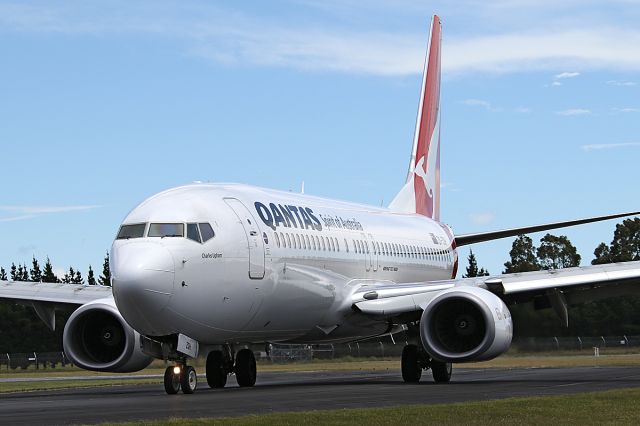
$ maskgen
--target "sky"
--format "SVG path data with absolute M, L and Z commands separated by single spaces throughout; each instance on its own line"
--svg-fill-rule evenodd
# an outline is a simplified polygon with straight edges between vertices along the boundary
M 85 274 L 89 264 L 98 271 L 124 216 L 142 200 L 164 189 L 196 181 L 238 182 L 298 192 L 304 180 L 305 193 L 377 205 L 388 204 L 403 184 L 410 153 L 430 18 L 437 13 L 443 22 L 441 113 L 442 218 L 458 235 L 640 209 L 640 28 L 640 0 L 585 1 L 513 0 L 508 1 L 312 0 L 248 1 L 0 1 L 0 266 L 50 258 L 58 274 L 72 266 Z M 612 240 L 615 221 L 561 230 L 575 244 L 587 265 L 597 244 Z M 474 245 L 479 264 L 493 273 L 501 273 L 513 239 Z M 469 248 L 461 249 L 463 272 Z M 536 244 L 544 234 L 533 234 Z

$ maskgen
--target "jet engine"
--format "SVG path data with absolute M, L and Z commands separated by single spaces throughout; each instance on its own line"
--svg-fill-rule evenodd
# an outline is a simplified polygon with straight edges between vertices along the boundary
M 511 315 L 507 307 L 500 298 L 488 291 L 477 287 L 455 287 L 444 291 L 433 299 L 425 308 L 420 321 L 420 334 L 422 343 L 427 353 L 437 360 L 447 362 L 479 361 L 492 359 L 503 353 L 509 348 L 512 337 L 512 324 Z
M 140 335 L 127 324 L 115 306 L 113 299 L 101 299 L 85 304 L 72 313 L 65 326 L 63 336 L 63 345 L 66 356 L 76 365 L 84 369 L 96 371 L 111 372 L 132 372 L 141 370 L 150 364 L 152 358 L 144 354 L 140 348 Z

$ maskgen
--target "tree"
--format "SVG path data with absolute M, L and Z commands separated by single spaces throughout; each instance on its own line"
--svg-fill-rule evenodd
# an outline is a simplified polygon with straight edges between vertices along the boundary
M 538 263 L 536 256 L 536 251 L 531 238 L 525 235 L 519 235 L 513 243 L 510 255 L 511 260 L 504 264 L 505 268 L 504 273 L 511 273 L 533 271 L 540 270 L 540 266 Z
M 7 275 L 5 269 L 2 267 L 0 267 L 0 280 L 5 281 L 7 280 Z
M 30 275 L 31 281 L 36 282 L 41 282 L 42 280 L 42 274 L 37 260 L 34 256 L 32 259 L 32 267 L 30 271 Z
M 108 251 L 104 259 L 102 275 L 100 276 L 99 277 L 98 281 L 100 285 L 104 285 L 109 286 L 111 285 L 110 274 L 109 255 Z
M 96 281 L 94 276 L 94 272 L 90 264 L 89 267 L 87 277 L 87 284 L 90 285 L 96 285 Z
M 70 267 L 68 272 L 66 273 L 62 279 L 62 282 L 65 283 L 69 284 L 74 283 L 75 276 L 76 274 L 74 269 L 72 268 L 74 267 Z
M 591 264 L 599 264 L 617 262 L 623 262 L 640 260 L 640 218 L 626 219 L 621 223 L 616 225 L 614 233 L 614 237 L 609 247 L 605 243 L 601 243 L 594 252 L 595 258 Z
M 84 284 L 84 281 L 79 270 L 76 270 L 75 275 L 73 278 L 72 282 L 75 284 Z
M 17 281 L 29 282 L 29 271 L 26 265 L 20 264 L 19 263 L 17 270 Z
M 547 270 L 552 269 L 556 269 L 579 266 L 581 260 L 581 256 L 577 252 L 576 248 L 566 236 L 555 236 L 548 233 L 540 240 L 541 244 L 537 251 L 537 255 L 541 268 Z
M 478 269 L 477 260 L 471 249 L 468 258 L 468 265 L 466 269 L 466 274 L 462 276 L 465 278 L 483 276 L 488 276 L 490 273 L 483 268 Z
M 47 257 L 46 263 L 43 270 L 42 277 L 42 282 L 51 283 L 55 283 L 60 282 L 60 281 L 53 271 L 53 269 L 49 258 Z
M 19 278 L 18 277 L 17 268 L 15 264 L 16 263 L 12 263 L 10 270 L 10 273 L 11 281 L 18 281 Z

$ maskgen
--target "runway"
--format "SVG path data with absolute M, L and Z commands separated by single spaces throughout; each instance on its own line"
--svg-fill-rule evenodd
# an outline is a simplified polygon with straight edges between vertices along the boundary
M 228 381 L 233 385 L 221 390 L 210 390 L 202 379 L 194 395 L 166 395 L 161 385 L 134 385 L 7 394 L 0 395 L 0 424 L 65 424 L 158 419 L 173 417 L 193 417 L 236 416 L 248 414 L 290 411 L 375 407 L 408 404 L 430 404 L 529 396 L 557 395 L 632 387 L 640 387 L 640 367 L 581 367 L 577 368 L 534 369 L 455 369 L 451 384 L 437 385 L 432 382 L 430 374 L 425 374 L 420 384 L 412 385 L 402 383 L 399 371 L 349 372 L 259 373 L 256 388 L 238 388 L 233 377 Z

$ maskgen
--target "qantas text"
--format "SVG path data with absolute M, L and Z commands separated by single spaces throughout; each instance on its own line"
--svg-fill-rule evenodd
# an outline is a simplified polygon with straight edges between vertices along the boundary
M 254 203 L 257 212 L 263 222 L 269 227 L 274 230 L 281 226 L 289 228 L 291 227 L 303 229 L 309 229 L 322 231 L 323 227 L 328 228 L 348 229 L 358 231 L 363 231 L 363 227 L 359 221 L 354 218 L 345 219 L 338 216 L 330 216 L 319 214 L 320 220 L 316 215 L 311 208 L 299 206 L 287 205 L 271 203 L 267 205 L 260 202 Z

